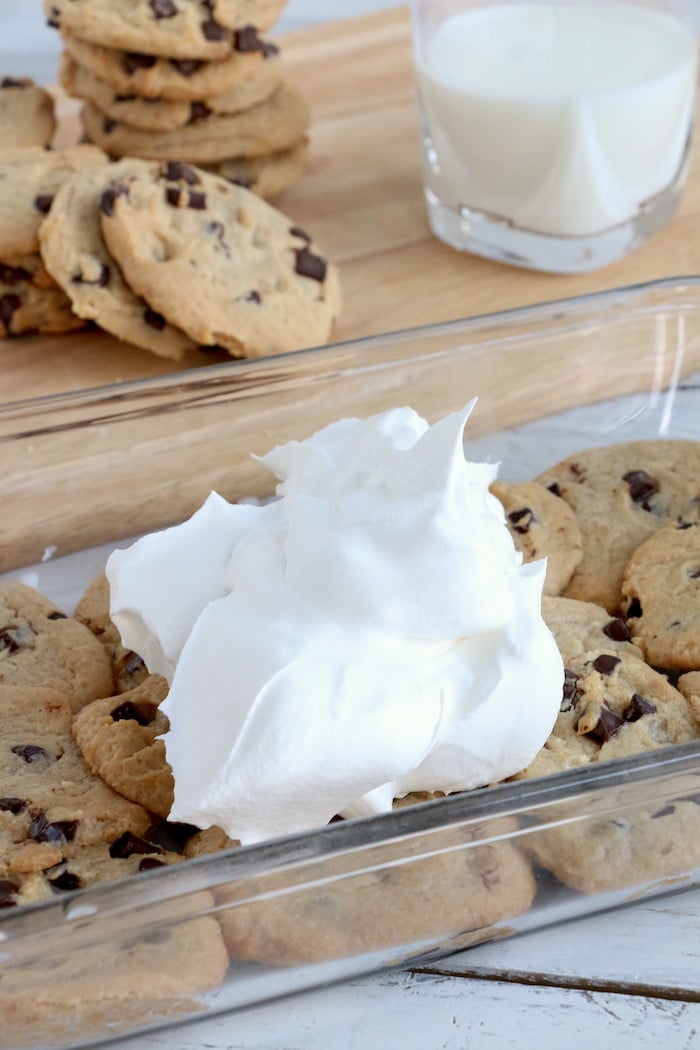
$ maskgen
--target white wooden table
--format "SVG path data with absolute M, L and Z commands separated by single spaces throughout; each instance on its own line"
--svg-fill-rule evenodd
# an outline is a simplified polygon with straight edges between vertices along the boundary
M 700 890 L 691 892 L 474 949 L 415 972 L 404 972 L 366 978 L 255 1009 L 113 1044 L 114 1050 L 499 1050 L 515 1046 L 543 1050 L 635 1050 L 662 1047 L 666 1050 L 700 1049 Z M 55 79 L 58 37 L 44 28 L 40 0 L 0 0 L 0 74 L 29 74 L 45 84 Z M 392 5 L 392 0 L 291 0 L 279 29 L 302 27 L 320 20 L 363 13 Z

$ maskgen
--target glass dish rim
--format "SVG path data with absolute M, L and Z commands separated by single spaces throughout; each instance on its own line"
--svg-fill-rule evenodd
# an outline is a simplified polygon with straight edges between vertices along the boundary
M 157 900 L 168 900 L 236 878 L 254 877 L 444 829 L 451 826 L 521 813 L 531 807 L 574 801 L 595 791 L 633 783 L 652 783 L 664 775 L 687 773 L 700 776 L 700 740 L 541 777 L 476 789 L 370 817 L 328 825 L 252 845 L 228 849 L 149 872 L 146 879 L 140 876 L 106 882 L 6 912 L 0 918 L 0 946 L 44 930 L 57 928 L 43 921 L 50 917 L 71 920 L 71 905 L 78 899 L 105 906 L 94 913 L 95 924 L 114 912 L 109 903 L 128 884 L 129 904 L 117 910 L 132 910 Z M 30 414 L 115 399 L 128 402 L 129 396 L 184 389 L 230 379 L 251 369 L 258 373 L 278 368 L 280 360 L 292 364 L 354 349 L 405 342 L 438 334 L 469 333 L 490 326 L 553 319 L 553 315 L 584 313 L 599 306 L 608 309 L 621 300 L 636 300 L 657 292 L 700 291 L 700 274 L 650 280 L 594 292 L 390 332 L 269 358 L 229 362 L 175 373 L 32 398 L 0 403 L 0 421 L 14 412 Z M 659 304 L 649 303 L 647 309 L 658 310 Z M 205 885 L 201 878 L 203 871 L 210 879 Z
M 681 274 L 674 276 L 658 278 L 571 296 L 543 300 L 536 303 L 400 329 L 394 329 L 372 335 L 330 343 L 308 349 L 293 351 L 271 357 L 240 359 L 153 376 L 53 393 L 34 397 L 0 401 L 0 422 L 14 413 L 26 414 L 43 410 L 59 411 L 77 404 L 114 400 L 126 401 L 132 396 L 177 388 L 210 385 L 213 381 L 232 379 L 241 374 L 262 374 L 286 365 L 331 357 L 336 352 L 347 352 L 353 348 L 367 349 L 377 344 L 385 345 L 459 331 L 469 332 L 488 325 L 503 325 L 546 318 L 554 312 L 587 310 L 596 305 L 609 306 L 619 300 L 641 296 L 650 292 L 690 287 L 700 292 L 700 274 Z
M 530 779 L 509 782 L 458 793 L 356 820 L 340 821 L 255 844 L 222 850 L 125 878 L 97 884 L 8 911 L 0 917 L 0 974 L 3 950 L 26 937 L 75 926 L 74 918 L 86 919 L 81 904 L 89 907 L 89 924 L 98 924 L 118 914 L 138 915 L 142 908 L 171 901 L 236 880 L 266 876 L 286 870 L 301 870 L 308 865 L 481 821 L 515 816 L 562 802 L 571 804 L 595 792 L 655 782 L 662 777 L 687 774 L 700 777 L 700 739 Z M 487 836 L 461 843 L 460 848 L 479 847 L 502 835 Z M 302 891 L 307 882 L 304 878 L 285 888 L 291 893 Z M 411 858 L 418 861 L 425 853 L 419 852 Z M 242 905 L 250 898 L 243 896 L 237 903 Z M 650 804 L 642 798 L 639 805 Z

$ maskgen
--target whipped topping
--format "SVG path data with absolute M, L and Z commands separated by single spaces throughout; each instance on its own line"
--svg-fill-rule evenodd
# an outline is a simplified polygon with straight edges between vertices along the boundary
M 206 827 L 217 825 L 244 843 L 316 827 L 338 814 L 348 817 L 389 811 L 393 799 L 414 791 L 458 791 L 496 782 L 526 767 L 547 738 L 560 707 L 563 663 L 539 610 L 546 562 L 523 564 L 505 524 L 502 506 L 488 490 L 498 467 L 464 460 L 463 431 L 474 402 L 431 427 L 410 408 L 397 409 L 366 419 L 344 419 L 305 440 L 281 445 L 259 459 L 279 480 L 276 500 L 261 506 L 231 505 L 214 492 L 187 523 L 145 537 L 108 560 L 112 616 L 125 644 L 142 655 L 150 671 L 167 677 L 171 689 L 162 707 L 171 722 L 163 740 L 176 783 L 171 819 Z

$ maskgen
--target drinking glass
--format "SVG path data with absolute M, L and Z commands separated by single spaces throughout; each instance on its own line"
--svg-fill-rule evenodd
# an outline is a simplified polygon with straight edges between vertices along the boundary
M 467 0 L 412 0 L 414 58 L 423 149 L 425 199 L 432 231 L 455 248 L 529 268 L 555 272 L 580 272 L 603 266 L 639 246 L 674 214 L 686 179 L 694 111 L 699 0 Z

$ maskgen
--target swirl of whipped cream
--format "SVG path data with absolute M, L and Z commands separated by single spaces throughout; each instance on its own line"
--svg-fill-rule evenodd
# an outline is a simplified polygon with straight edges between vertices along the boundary
M 465 461 L 462 435 L 474 402 L 431 427 L 410 408 L 396 409 L 371 418 L 339 420 L 304 441 L 279 446 L 259 460 L 279 478 L 278 499 L 263 506 L 230 505 L 214 492 L 189 522 L 143 538 L 108 560 L 112 615 L 125 645 L 142 654 L 149 669 L 168 678 L 166 753 L 176 781 L 171 819 L 206 827 L 217 824 L 244 844 L 318 826 L 337 814 L 353 816 L 389 811 L 393 799 L 414 791 L 458 791 L 491 783 L 523 770 L 546 740 L 559 710 L 563 678 L 562 660 L 539 611 L 546 562 L 523 565 L 506 527 L 502 506 L 488 491 L 498 467 Z

